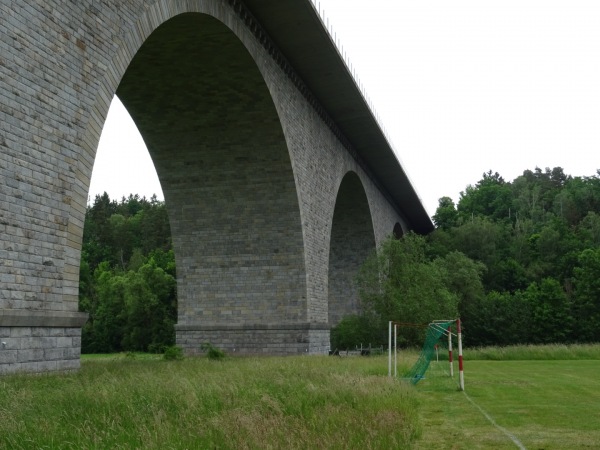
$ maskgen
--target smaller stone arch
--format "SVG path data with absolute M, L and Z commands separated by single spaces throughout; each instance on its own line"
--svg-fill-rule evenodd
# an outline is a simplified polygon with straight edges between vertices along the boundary
M 359 294 L 356 279 L 359 269 L 371 252 L 375 251 L 376 245 L 372 216 L 367 197 L 362 181 L 355 172 L 347 172 L 341 182 L 336 199 L 332 222 L 329 259 L 328 302 L 328 322 L 330 326 L 335 326 L 347 315 L 359 313 Z
M 395 239 L 401 239 L 404 235 L 404 230 L 400 223 L 398 222 L 396 222 L 393 228 L 393 230 L 392 234 Z

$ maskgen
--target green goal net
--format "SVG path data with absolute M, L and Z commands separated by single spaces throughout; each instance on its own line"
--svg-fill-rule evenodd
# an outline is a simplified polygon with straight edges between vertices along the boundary
M 445 340 L 441 342 L 443 346 L 446 344 L 449 328 L 455 321 L 451 320 L 452 321 L 439 321 L 433 322 L 428 325 L 424 344 L 416 362 L 409 370 L 402 375 L 402 378 L 409 380 L 413 384 L 418 383 L 423 377 L 429 366 L 431 361 L 436 358 L 436 345 L 439 343 L 442 336 L 446 338 Z

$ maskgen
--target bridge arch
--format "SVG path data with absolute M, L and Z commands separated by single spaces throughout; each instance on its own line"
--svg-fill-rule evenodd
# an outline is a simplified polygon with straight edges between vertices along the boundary
M 227 350 L 273 353 L 324 352 L 329 340 L 328 275 L 333 214 L 339 187 L 343 193 L 359 179 L 368 199 L 376 243 L 388 235 L 396 221 L 408 229 L 426 231 L 433 227 L 410 183 L 310 0 L 282 0 L 276 3 L 248 0 L 73 2 L 50 0 L 14 10 L 15 20 L 0 22 L 0 44 L 9 51 L 0 69 L 0 177 L 4 187 L 0 195 L 0 333 L 3 343 L 0 372 L 63 370 L 79 368 L 80 336 L 86 315 L 78 312 L 79 263 L 88 189 L 101 130 L 115 93 L 121 98 L 142 133 L 157 169 L 169 211 L 178 267 L 179 317 L 176 341 L 191 352 L 208 340 Z M 349 170 L 355 173 L 342 186 L 339 182 Z M 204 51 L 203 58 L 192 58 L 194 51 Z M 189 51 L 193 39 L 203 45 Z
M 399 222 L 396 222 L 394 225 L 392 233 L 392 236 L 396 239 L 401 239 L 404 235 L 404 230 Z
M 328 307 L 328 319 L 330 326 L 335 326 L 347 315 L 359 313 L 359 298 L 356 277 L 361 265 L 376 247 L 373 221 L 367 196 L 361 180 L 357 173 L 352 170 L 345 174 L 340 183 L 336 198 L 332 221 L 329 258 Z
M 130 113 L 146 143 L 161 183 L 169 216 L 177 266 L 178 304 L 177 342 L 190 353 L 198 352 L 202 343 L 212 342 L 227 350 L 239 352 L 294 352 L 284 337 L 278 336 L 269 350 L 269 335 L 281 334 L 287 327 L 306 322 L 306 295 L 302 227 L 295 182 L 285 137 L 267 85 L 252 56 L 236 34 L 219 19 L 205 13 L 191 12 L 177 15 L 161 23 L 146 39 L 134 55 L 115 91 Z M 261 332 L 267 336 L 253 342 L 248 335 Z M 299 352 L 305 351 L 306 344 L 293 342 Z

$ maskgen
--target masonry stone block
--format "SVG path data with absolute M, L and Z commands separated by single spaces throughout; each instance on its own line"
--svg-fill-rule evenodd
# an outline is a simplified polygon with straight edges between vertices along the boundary
M 65 355 L 65 349 L 63 348 L 52 348 L 48 349 L 44 349 L 44 360 L 49 361 L 53 361 L 63 359 Z
M 17 362 L 24 363 L 34 361 L 39 361 L 43 360 L 44 353 L 43 349 L 37 348 L 29 348 L 23 349 L 18 351 L 17 356 Z
M 0 353 L 0 365 L 11 365 L 16 363 L 17 362 L 18 354 L 17 350 L 11 350 L 3 349 Z

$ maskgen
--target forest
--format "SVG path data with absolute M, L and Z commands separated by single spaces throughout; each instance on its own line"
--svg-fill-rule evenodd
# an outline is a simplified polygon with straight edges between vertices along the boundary
M 469 343 L 479 345 L 504 345 L 524 343 L 600 342 L 600 296 L 600 171 L 589 177 L 573 177 L 565 174 L 562 168 L 528 170 L 511 182 L 507 182 L 497 173 L 487 172 L 474 186 L 470 185 L 461 193 L 457 206 L 447 197 L 441 198 L 433 220 L 437 228 L 428 238 L 430 257 L 437 258 L 457 250 L 480 265 L 483 292 L 459 303 L 459 313 L 464 322 Z
M 569 343 L 600 342 L 600 170 L 590 177 L 572 177 L 558 167 L 525 171 L 513 181 L 506 181 L 497 173 L 489 171 L 474 185 L 467 185 L 456 203 L 449 197 L 442 197 L 433 218 L 436 230 L 424 237 L 409 233 L 399 240 L 390 237 L 364 264 L 357 278 L 361 301 L 361 314 L 344 319 L 332 332 L 332 346 L 340 348 L 367 342 L 377 346 L 387 341 L 385 324 L 389 320 L 417 323 L 460 315 L 464 326 L 465 344 L 472 346 L 541 343 Z M 83 353 L 127 351 L 159 351 L 173 344 L 177 305 L 174 257 L 167 214 L 163 202 L 132 195 L 117 202 L 104 195 L 96 197 L 87 210 L 84 231 L 80 280 L 80 309 L 91 315 L 83 330 L 82 349 Z M 419 330 L 408 328 L 401 333 L 400 340 L 407 345 L 419 344 Z
M 171 234 L 165 205 L 154 197 L 149 200 L 132 195 L 116 203 L 106 193 L 96 196 L 93 205 L 87 207 L 84 228 L 80 272 L 79 309 L 89 313 L 89 318 L 82 331 L 82 353 L 107 353 L 125 351 L 141 351 L 160 352 L 175 343 L 174 325 L 176 321 L 177 306 L 175 261 L 171 243 Z

